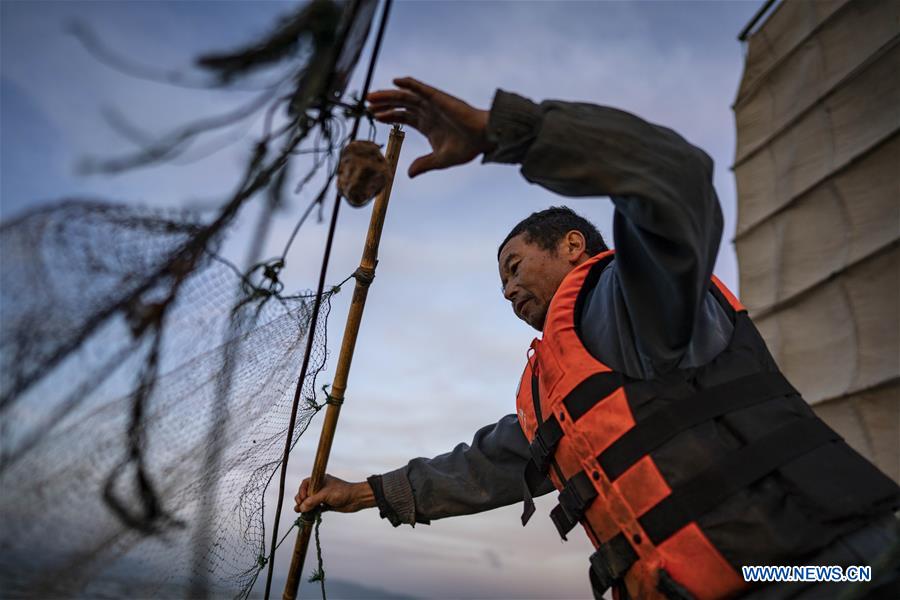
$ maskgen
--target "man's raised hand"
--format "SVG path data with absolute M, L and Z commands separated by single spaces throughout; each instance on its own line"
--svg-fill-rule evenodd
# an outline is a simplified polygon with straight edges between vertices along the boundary
M 417 158 L 409 167 L 409 176 L 413 177 L 431 170 L 442 169 L 467 163 L 492 148 L 486 137 L 488 111 L 476 109 L 463 101 L 412 78 L 405 77 L 393 80 L 398 89 L 373 91 L 367 95 L 369 107 L 375 119 L 382 122 L 406 124 L 421 132 L 428 140 L 432 149 L 431 153 Z
M 313 494 L 309 494 L 309 477 L 303 481 L 295 498 L 295 512 L 308 512 L 324 504 L 330 510 L 349 513 L 376 506 L 374 494 L 368 482 L 351 483 L 326 474 L 321 488 Z

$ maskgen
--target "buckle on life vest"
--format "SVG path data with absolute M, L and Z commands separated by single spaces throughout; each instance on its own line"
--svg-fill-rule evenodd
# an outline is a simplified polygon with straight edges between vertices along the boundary
M 566 536 L 584 516 L 586 511 L 598 494 L 586 472 L 582 471 L 567 480 L 563 490 L 559 493 L 559 504 L 552 510 L 550 515 L 562 539 L 567 540 Z
M 545 479 L 556 448 L 563 435 L 563 431 L 555 416 L 551 416 L 548 420 L 542 423 L 537 429 L 534 439 L 529 446 L 530 452 L 532 456 L 527 463 L 523 475 L 523 491 L 524 503 L 523 512 L 521 520 L 524 527 L 535 512 L 533 497 L 537 488 Z
M 623 533 L 621 533 L 605 543 L 601 543 L 597 550 L 590 557 L 590 579 L 596 595 L 601 596 L 618 581 L 622 579 L 639 557 Z
M 551 416 L 550 418 L 539 425 L 534 438 L 529 447 L 532 458 L 531 458 L 540 473 L 546 474 L 557 445 L 563 436 L 563 430 L 555 416 Z

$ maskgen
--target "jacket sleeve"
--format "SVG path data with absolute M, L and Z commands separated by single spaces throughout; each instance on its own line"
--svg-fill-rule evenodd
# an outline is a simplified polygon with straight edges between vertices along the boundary
M 712 160 L 701 150 L 691 145 L 676 133 L 619 110 L 589 104 L 548 101 L 538 105 L 522 97 L 498 90 L 489 115 L 488 136 L 496 148 L 485 156 L 485 162 L 519 163 L 525 179 L 565 196 L 609 196 L 615 205 L 613 232 L 617 251 L 615 272 L 639 352 L 649 372 L 662 372 L 676 365 L 687 349 L 711 274 L 722 231 L 722 214 L 712 184 Z M 528 457 L 528 444 L 513 414 L 477 432 L 471 445 L 461 444 L 449 453 L 431 459 L 417 458 L 401 469 L 370 478 L 382 516 L 394 524 L 424 522 L 431 519 L 479 512 L 523 500 L 521 476 Z M 540 493 L 552 491 L 552 484 L 546 479 Z
M 636 116 L 616 109 L 588 104 L 550 101 L 539 104 L 498 89 L 490 114 L 487 137 L 497 145 L 485 158 L 486 162 L 520 163 L 524 178 L 564 196 L 609 196 L 615 205 L 613 231 L 619 285 L 641 358 L 657 373 L 675 367 L 688 347 L 713 268 L 723 228 L 721 210 L 712 184 L 713 162 L 706 154 L 669 129 L 649 123 Z
M 523 501 L 523 471 L 530 455 L 527 441 L 514 414 L 509 414 L 496 423 L 479 429 L 470 444 L 461 443 L 449 452 L 430 459 L 422 458 L 413 459 L 404 467 L 370 479 L 382 517 L 387 518 L 393 525 L 427 523 L 432 519 L 471 514 Z M 540 496 L 554 489 L 548 478 L 538 490 Z

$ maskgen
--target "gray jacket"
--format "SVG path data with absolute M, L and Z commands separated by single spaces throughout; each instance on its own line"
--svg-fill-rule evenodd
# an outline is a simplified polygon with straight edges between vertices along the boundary
M 520 96 L 498 90 L 491 109 L 487 134 L 497 148 L 484 158 L 485 162 L 519 163 L 525 179 L 565 196 L 609 196 L 615 206 L 613 233 L 617 257 L 604 271 L 585 304 L 582 320 L 583 343 L 598 360 L 632 377 L 649 378 L 675 368 L 703 365 L 723 350 L 731 336 L 732 323 L 707 290 L 722 231 L 722 214 L 712 183 L 712 159 L 674 132 L 619 110 L 589 104 L 552 101 L 536 104 Z M 522 473 L 529 456 L 528 444 L 514 413 L 477 431 L 470 445 L 462 443 L 449 452 L 433 458 L 416 458 L 400 469 L 370 478 L 382 516 L 396 525 L 426 523 L 431 519 L 475 513 L 523 501 Z M 539 493 L 554 489 L 547 479 Z

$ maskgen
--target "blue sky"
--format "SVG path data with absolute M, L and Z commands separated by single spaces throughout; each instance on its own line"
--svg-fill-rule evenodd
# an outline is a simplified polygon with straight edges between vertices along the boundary
M 593 221 L 610 237 L 612 208 L 605 198 L 562 199 L 523 180 L 513 166 L 475 164 L 396 183 L 384 233 L 378 276 L 371 290 L 329 470 L 351 480 L 400 466 L 410 457 L 436 455 L 469 438 L 474 430 L 513 410 L 515 388 L 533 331 L 515 319 L 501 295 L 495 262 L 496 245 L 516 222 L 534 210 L 564 202 Z M 615 106 L 675 129 L 712 156 L 726 227 L 716 273 L 736 288 L 737 268 L 731 242 L 736 212 L 733 175 L 734 125 L 731 110 L 742 68 L 742 49 L 735 37 L 762 2 L 396 2 L 373 85 L 378 88 L 400 75 L 413 75 L 481 107 L 488 107 L 496 87 L 540 99 L 580 100 Z M 251 144 L 253 127 L 243 140 L 197 164 L 151 168 L 114 177 L 78 177 L 74 167 L 84 156 L 113 156 L 130 148 L 103 120 L 100 109 L 114 106 L 148 132 L 168 130 L 196 116 L 224 111 L 246 96 L 175 88 L 130 78 L 96 62 L 62 28 L 74 16 L 87 22 L 120 53 L 169 69 L 185 69 L 199 51 L 232 47 L 266 30 L 273 19 L 294 5 L 280 2 L 4 2 L 0 6 L 0 216 L 5 220 L 29 208 L 65 197 L 101 197 L 134 204 L 165 206 L 214 202 L 229 192 Z M 519 524 L 517 506 L 477 516 L 438 522 L 429 527 L 392 529 L 372 511 L 351 515 L 329 515 L 322 530 L 329 576 L 415 596 L 500 598 L 587 597 L 587 541 L 576 535 L 562 545 L 548 519 L 536 516 L 525 530 Z M 343 210 L 328 280 L 341 280 L 358 265 L 369 211 Z M 310 223 L 295 246 L 287 275 L 287 289 L 314 288 L 325 227 Z M 319 424 L 315 424 L 292 458 L 290 480 L 295 486 L 310 468 Z M 307 197 L 302 195 L 273 229 L 271 253 L 282 245 Z M 350 294 L 337 296 L 330 326 L 335 354 Z M 400 171 L 427 148 L 422 137 L 410 132 L 401 157 Z M 254 222 L 252 206 L 241 216 L 242 224 Z M 246 239 L 246 227 L 234 232 L 235 244 Z M 553 502 L 545 497 L 537 510 L 547 513 Z M 349 88 L 360 89 L 359 75 Z

